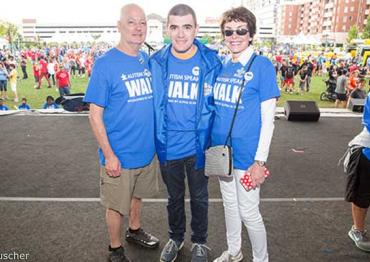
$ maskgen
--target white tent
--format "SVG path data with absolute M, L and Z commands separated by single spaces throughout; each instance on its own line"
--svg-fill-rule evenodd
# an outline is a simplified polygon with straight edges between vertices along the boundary
M 318 40 L 315 36 L 311 35 L 304 35 L 303 32 L 301 32 L 293 38 L 291 42 L 292 44 L 299 45 L 319 45 L 321 44 L 320 40 Z
M 312 35 L 311 35 L 307 37 L 307 44 L 316 45 L 320 45 L 321 43 L 321 41 L 316 37 Z
M 8 42 L 5 38 L 1 38 L 0 36 L 0 48 L 1 50 L 4 46 L 8 46 L 9 43 Z
M 302 45 L 307 44 L 308 39 L 303 33 L 302 31 L 301 33 L 300 33 L 293 38 L 292 43 L 296 45 Z
M 68 33 L 63 33 L 65 34 L 57 33 L 47 40 L 49 42 L 55 42 L 60 43 L 65 42 L 69 43 L 74 42 L 90 42 L 94 41 L 93 37 L 89 34 L 73 33 L 74 34 Z

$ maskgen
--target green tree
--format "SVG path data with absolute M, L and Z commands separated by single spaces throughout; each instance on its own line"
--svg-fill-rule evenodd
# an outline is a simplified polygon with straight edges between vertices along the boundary
M 365 26 L 361 37 L 364 39 L 369 39 L 370 37 L 370 16 L 368 16 L 367 21 Z
M 4 21 L 0 21 L 0 36 L 3 36 L 9 43 L 11 49 L 13 49 L 14 43 L 19 40 L 20 35 L 18 32 L 18 28 L 16 25 L 9 22 Z
M 357 26 L 356 25 L 352 25 L 354 26 L 351 26 L 348 32 L 347 37 L 347 42 L 350 43 L 352 39 L 355 39 L 359 37 L 359 30 Z

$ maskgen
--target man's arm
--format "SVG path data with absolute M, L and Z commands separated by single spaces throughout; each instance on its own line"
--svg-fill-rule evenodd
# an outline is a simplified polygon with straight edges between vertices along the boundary
M 91 103 L 90 106 L 89 120 L 91 127 L 99 145 L 102 150 L 105 157 L 105 168 L 106 172 L 109 176 L 116 177 L 120 176 L 121 170 L 121 165 L 119 160 L 113 151 L 109 142 L 105 127 L 103 120 L 103 114 L 104 108 L 97 105 Z

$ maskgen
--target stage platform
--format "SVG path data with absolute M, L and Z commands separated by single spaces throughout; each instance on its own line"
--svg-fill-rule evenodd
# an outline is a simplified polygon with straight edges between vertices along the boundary
M 14 114 L 0 116 L 0 150 L 0 254 L 11 253 L 28 254 L 27 261 L 70 261 L 107 261 L 108 236 L 104 220 L 104 210 L 99 202 L 99 183 L 97 153 L 97 145 L 90 129 L 87 114 L 46 114 L 42 113 Z M 341 166 L 336 165 L 346 149 L 347 143 L 362 129 L 360 115 L 338 110 L 327 115 L 323 112 L 319 122 L 289 122 L 278 112 L 268 165 L 272 175 L 261 188 L 261 210 L 266 226 L 268 237 L 268 249 L 271 262 L 321 262 L 325 261 L 346 262 L 370 262 L 370 254 L 362 252 L 355 248 L 347 233 L 351 226 L 350 204 L 343 200 L 345 177 Z M 158 197 L 151 199 L 145 199 L 142 212 L 142 227 L 161 239 L 160 249 L 146 250 L 123 242 L 132 261 L 144 262 L 159 261 L 160 252 L 167 240 L 166 192 L 162 183 Z M 210 200 L 209 209 L 209 233 L 208 244 L 211 249 L 209 257 L 210 262 L 226 249 L 224 213 L 217 179 L 209 179 Z M 176 261 L 190 261 L 190 229 L 188 226 L 185 246 Z M 243 234 L 243 245 L 244 261 L 252 261 L 250 245 L 245 228 Z M 188 224 L 190 220 L 190 209 L 187 201 Z M 366 225 L 370 229 L 370 217 Z

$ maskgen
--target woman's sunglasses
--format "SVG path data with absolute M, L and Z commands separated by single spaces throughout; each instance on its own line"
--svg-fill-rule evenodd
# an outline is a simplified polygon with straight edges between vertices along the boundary
M 241 36 L 247 35 L 246 34 L 250 31 L 244 28 L 239 28 L 235 30 L 228 29 L 224 30 L 224 35 L 228 37 L 232 36 L 234 32 L 238 35 Z

